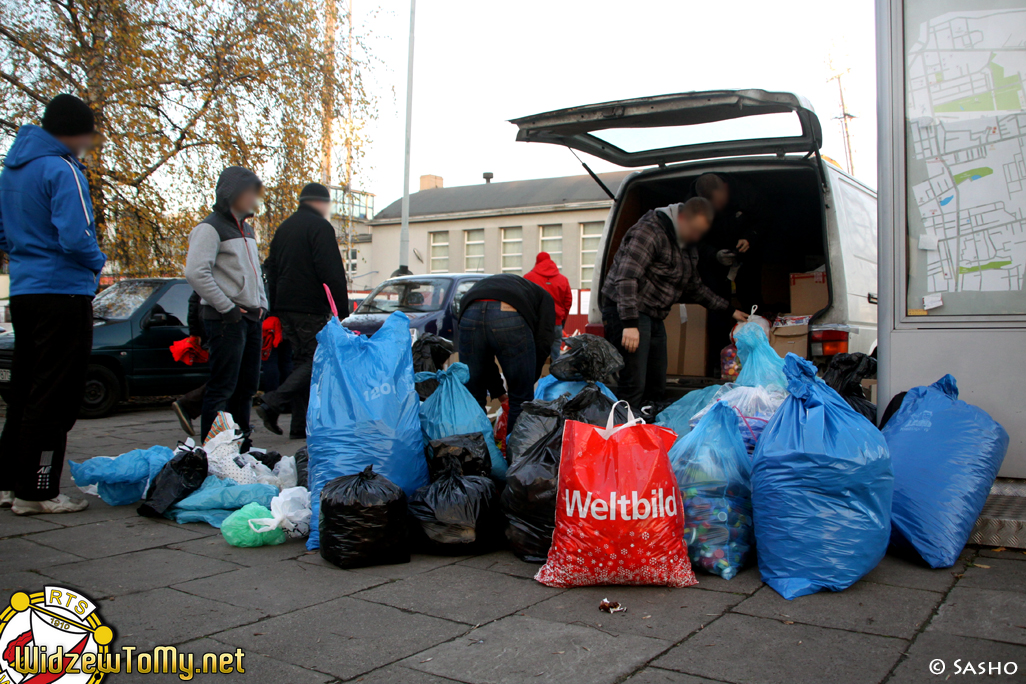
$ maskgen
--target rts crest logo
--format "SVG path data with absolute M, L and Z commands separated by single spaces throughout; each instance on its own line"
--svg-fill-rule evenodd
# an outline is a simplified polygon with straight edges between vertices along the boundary
M 45 586 L 44 591 L 31 594 L 18 592 L 11 597 L 10 606 L 0 614 L 0 684 L 98 684 L 105 675 L 96 671 L 96 665 L 109 656 L 109 646 L 115 636 L 110 628 L 102 624 L 94 603 L 77 591 L 58 586 Z

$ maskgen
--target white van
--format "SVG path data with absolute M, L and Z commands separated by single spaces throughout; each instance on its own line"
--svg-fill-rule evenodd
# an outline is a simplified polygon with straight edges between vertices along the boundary
M 598 250 L 589 314 L 589 332 L 601 333 L 600 290 L 624 234 L 646 211 L 687 198 L 697 176 L 709 172 L 726 174 L 759 189 L 768 206 L 762 210 L 774 217 L 772 230 L 763 232 L 762 242 L 773 247 L 764 258 L 762 281 L 764 291 L 788 292 L 790 273 L 826 270 L 830 304 L 813 315 L 809 328 L 808 356 L 821 364 L 828 360 L 823 352 L 875 352 L 877 335 L 877 235 L 876 193 L 821 157 L 822 128 L 808 101 L 790 93 L 740 90 L 673 94 L 575 107 L 512 120 L 519 128 L 517 140 L 565 145 L 627 168 L 648 167 L 625 178 L 615 195 Z

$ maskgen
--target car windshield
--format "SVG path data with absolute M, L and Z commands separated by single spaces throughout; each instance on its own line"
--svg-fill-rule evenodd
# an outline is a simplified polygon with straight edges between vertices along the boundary
M 93 318 L 103 320 L 124 320 L 130 318 L 137 309 L 160 287 L 160 283 L 146 280 L 123 280 L 112 285 L 98 294 L 93 301 Z
M 444 307 L 452 280 L 433 278 L 429 279 L 386 281 L 363 300 L 357 310 L 357 314 L 384 313 L 391 313 L 395 311 L 412 312 L 431 312 L 440 310 Z

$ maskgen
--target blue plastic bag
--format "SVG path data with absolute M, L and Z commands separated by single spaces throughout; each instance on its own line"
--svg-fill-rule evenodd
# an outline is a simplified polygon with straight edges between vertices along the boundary
M 732 579 L 744 565 L 753 541 L 753 527 L 750 460 L 739 430 L 739 419 L 734 409 L 724 401 L 717 401 L 690 433 L 676 442 L 668 454 L 682 495 L 685 524 L 684 537 L 692 566 L 720 576 L 726 580 Z
M 784 369 L 790 394 L 767 426 L 756 446 L 752 463 L 752 493 L 759 566 L 763 580 L 787 600 L 822 590 L 842 591 L 873 569 L 884 556 L 890 534 L 890 513 L 893 490 L 893 477 L 887 443 L 878 429 L 817 377 L 815 365 L 793 354 L 787 354 Z
M 164 516 L 180 524 L 199 522 L 205 522 L 218 529 L 223 521 L 233 512 L 250 503 L 256 503 L 269 508 L 271 500 L 280 493 L 277 488 L 268 484 L 254 484 L 240 485 L 230 479 L 222 480 L 210 474 L 198 490 L 165 511 Z
M 391 314 L 372 337 L 357 335 L 342 326 L 335 317 L 317 334 L 318 345 L 314 360 L 307 423 L 309 463 L 309 485 L 312 507 L 312 520 L 318 520 L 321 488 L 333 478 L 360 473 L 369 465 L 410 495 L 429 481 L 419 414 L 419 398 L 415 390 L 408 316 L 400 311 Z M 312 524 L 307 549 L 319 549 L 319 529 Z
M 491 461 L 491 475 L 504 481 L 507 467 L 505 459 L 497 447 L 491 422 L 484 410 L 465 386 L 470 377 L 469 367 L 463 363 L 456 363 L 438 373 L 426 372 L 417 373 L 414 378 L 416 383 L 435 378 L 439 381 L 439 386 L 420 406 L 420 419 L 426 442 L 433 440 L 456 435 L 482 433 Z
M 552 401 L 565 393 L 570 393 L 572 399 L 589 383 L 585 381 L 561 381 L 551 374 L 539 379 L 535 391 L 534 400 Z M 614 402 L 618 399 L 608 387 L 601 382 L 595 382 L 602 392 Z
M 691 391 L 665 409 L 656 416 L 656 424 L 675 430 L 679 439 L 688 434 L 692 429 L 689 423 L 692 416 L 713 403 L 720 393 L 726 390 L 733 385 L 711 385 L 702 389 Z
M 86 493 L 100 496 L 103 501 L 112 506 L 128 505 L 138 502 L 144 495 L 149 482 L 173 456 L 173 450 L 163 446 L 154 446 L 148 449 L 137 449 L 115 457 L 95 457 L 81 463 L 69 462 L 70 471 L 75 484 Z
M 764 329 L 756 323 L 749 323 L 740 327 L 734 337 L 741 369 L 735 384 L 749 386 L 776 387 L 783 390 L 787 388 L 788 381 L 783 372 L 784 361 L 770 345 Z
M 894 496 L 891 514 L 895 541 L 909 543 L 932 568 L 953 566 L 969 538 L 1005 456 L 1009 443 L 1008 433 L 983 410 L 959 400 L 955 378 L 949 374 L 930 386 L 913 388 L 906 395 L 899 409 L 888 422 L 883 431 L 891 452 L 894 472 Z

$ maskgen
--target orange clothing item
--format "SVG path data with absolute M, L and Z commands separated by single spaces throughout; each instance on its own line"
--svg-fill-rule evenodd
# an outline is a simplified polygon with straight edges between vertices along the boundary
M 542 287 L 552 296 L 555 303 L 556 325 L 563 325 L 572 306 L 573 301 L 572 294 L 568 279 L 560 273 L 558 267 L 547 252 L 539 252 L 536 258 L 536 263 L 534 268 L 523 277 L 528 280 Z

